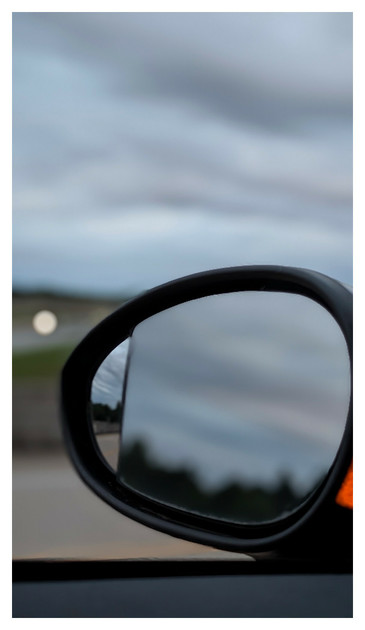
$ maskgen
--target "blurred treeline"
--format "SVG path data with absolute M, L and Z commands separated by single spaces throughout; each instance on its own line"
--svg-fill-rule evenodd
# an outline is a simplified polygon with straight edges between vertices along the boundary
M 149 453 L 148 444 L 140 439 L 128 445 L 124 446 L 122 462 L 121 479 L 127 485 L 149 497 L 175 507 L 182 507 L 190 512 L 239 523 L 252 523 L 272 520 L 294 509 L 303 501 L 303 496 L 298 496 L 288 475 L 282 475 L 275 486 L 270 488 L 259 484 L 245 484 L 241 481 L 229 481 L 218 489 L 211 489 L 203 488 L 192 469 L 181 467 L 175 470 L 166 468 L 160 463 L 152 459 Z

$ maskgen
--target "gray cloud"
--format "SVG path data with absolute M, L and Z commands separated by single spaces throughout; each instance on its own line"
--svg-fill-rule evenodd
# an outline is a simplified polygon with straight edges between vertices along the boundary
M 141 288 L 167 278 L 164 269 L 173 276 L 211 266 L 258 262 L 279 262 L 315 267 L 351 283 L 352 171 L 352 14 L 198 14 L 20 13 L 14 15 L 14 278 L 17 283 L 94 286 L 96 290 L 120 290 L 117 268 L 126 270 L 132 284 Z
M 288 115 L 351 115 L 352 99 L 352 14 L 295 13 L 207 14 L 58 14 L 26 14 L 18 18 L 22 35 L 28 44 L 42 50 L 48 46 L 58 54 L 93 68 L 95 73 L 103 74 L 105 83 L 121 92 L 127 87 L 136 93 L 164 95 L 202 103 L 206 107 L 215 109 L 229 118 L 234 114 L 245 120 L 250 118 L 269 123 L 287 120 Z M 265 94 L 271 98 L 270 109 L 263 99 Z M 29 20 L 33 20 L 33 29 L 26 28 Z

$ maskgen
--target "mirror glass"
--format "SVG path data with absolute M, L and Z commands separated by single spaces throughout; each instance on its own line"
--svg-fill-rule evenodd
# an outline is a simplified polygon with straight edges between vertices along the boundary
M 129 338 L 119 345 L 110 353 L 99 367 L 93 379 L 91 393 L 91 405 L 92 425 L 99 448 L 104 458 L 111 467 L 116 471 L 118 459 L 120 439 L 120 432 L 122 412 L 122 398 L 127 356 L 128 356 Z
M 93 403 L 96 390 L 108 394 L 103 403 L 118 410 L 115 421 L 108 420 L 108 427 L 114 422 L 120 442 L 118 461 L 114 452 L 117 479 L 120 483 L 154 500 L 195 514 L 243 524 L 264 523 L 284 517 L 299 508 L 321 483 L 332 465 L 344 431 L 350 396 L 350 367 L 346 344 L 340 328 L 328 312 L 312 300 L 293 294 L 262 292 L 242 292 L 205 297 L 182 304 L 155 315 L 136 326 L 128 345 L 129 363 L 123 415 L 120 411 L 122 386 L 120 348 L 114 351 L 96 374 L 93 389 Z

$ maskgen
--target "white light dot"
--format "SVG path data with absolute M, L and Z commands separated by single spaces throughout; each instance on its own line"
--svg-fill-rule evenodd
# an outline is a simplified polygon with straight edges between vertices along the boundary
M 33 319 L 33 327 L 36 332 L 41 335 L 48 335 L 54 332 L 57 327 L 58 323 L 57 318 L 54 313 L 46 310 L 42 310 L 35 315 Z

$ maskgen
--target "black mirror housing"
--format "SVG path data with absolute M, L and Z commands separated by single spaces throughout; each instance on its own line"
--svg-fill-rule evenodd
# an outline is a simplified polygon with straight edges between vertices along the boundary
M 72 461 L 81 478 L 101 499 L 126 516 L 155 529 L 190 541 L 228 550 L 248 553 L 290 549 L 308 556 L 311 549 L 326 555 L 335 544 L 348 555 L 352 548 L 352 511 L 336 504 L 336 497 L 352 461 L 352 388 L 344 433 L 334 461 L 323 483 L 296 512 L 271 523 L 246 525 L 215 519 L 184 511 L 143 496 L 118 482 L 115 472 L 107 463 L 100 452 L 91 424 L 90 394 L 93 378 L 99 366 L 112 350 L 130 336 L 137 325 L 155 314 L 182 303 L 203 297 L 225 293 L 250 291 L 294 293 L 315 301 L 330 313 L 340 327 L 346 342 L 351 368 L 352 384 L 352 294 L 344 285 L 320 273 L 302 269 L 272 266 L 249 266 L 215 270 L 179 279 L 148 291 L 127 303 L 93 329 L 74 351 L 64 367 L 61 384 L 63 431 L 66 445 Z

